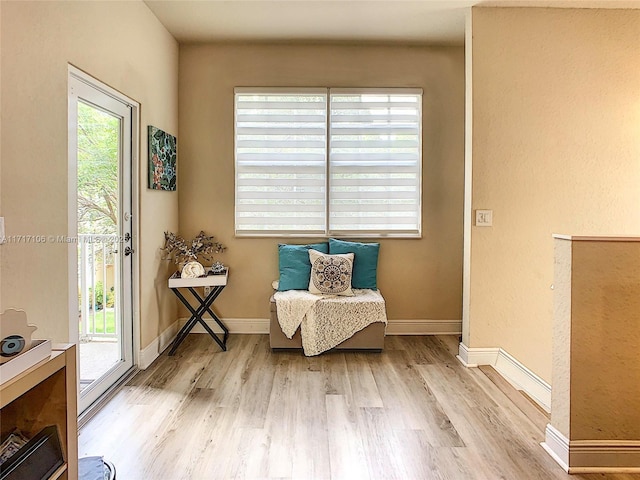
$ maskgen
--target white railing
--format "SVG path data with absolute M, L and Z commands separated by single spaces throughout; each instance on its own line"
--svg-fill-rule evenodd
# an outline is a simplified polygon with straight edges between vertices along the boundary
M 88 341 L 98 338 L 117 338 L 120 332 L 118 309 L 118 293 L 119 289 L 118 280 L 118 235 L 102 235 L 78 234 L 80 313 L 80 341 Z

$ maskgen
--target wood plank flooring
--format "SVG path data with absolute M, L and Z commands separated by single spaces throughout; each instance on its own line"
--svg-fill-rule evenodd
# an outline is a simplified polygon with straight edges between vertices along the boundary
M 334 352 L 308 358 L 295 351 L 271 352 L 267 335 L 230 335 L 227 352 L 222 352 L 205 334 L 191 334 L 173 358 L 163 354 L 145 371 L 134 377 L 80 432 L 79 445 L 80 456 L 102 455 L 116 465 L 118 480 L 239 479 L 348 479 L 527 480 L 531 479 L 616 480 L 640 479 L 640 475 L 622 474 L 568 476 L 541 448 L 544 424 L 539 417 L 530 419 L 509 397 L 517 393 L 479 369 L 466 369 L 455 359 L 458 338 L 451 336 L 389 336 L 382 353 Z

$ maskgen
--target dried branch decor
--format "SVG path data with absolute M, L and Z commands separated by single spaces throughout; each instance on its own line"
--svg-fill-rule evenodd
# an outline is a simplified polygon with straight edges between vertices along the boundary
M 174 263 L 180 265 L 190 261 L 196 261 L 205 260 L 211 262 L 215 254 L 222 253 L 227 247 L 214 240 L 214 236 L 208 236 L 202 230 L 195 238 L 189 241 L 185 240 L 182 236 L 169 232 L 165 232 L 165 243 L 162 249 L 163 255 L 163 259 L 173 259 Z

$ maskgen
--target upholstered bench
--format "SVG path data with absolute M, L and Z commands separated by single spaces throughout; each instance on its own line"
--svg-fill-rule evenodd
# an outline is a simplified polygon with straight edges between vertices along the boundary
M 386 326 L 384 323 L 376 322 L 355 333 L 354 335 L 335 347 L 335 349 L 356 350 L 369 350 L 380 351 L 384 349 L 385 330 Z M 299 328 L 291 339 L 290 339 L 283 333 L 278 320 L 275 300 L 273 296 L 270 299 L 270 326 L 269 330 L 270 342 L 270 347 L 275 350 L 278 349 L 302 349 L 302 344 L 301 333 Z
M 379 243 L 364 243 L 345 241 L 332 238 L 327 242 L 304 245 L 292 245 L 282 244 L 278 245 L 279 263 L 279 280 L 272 285 L 277 292 L 270 298 L 270 345 L 272 349 L 303 349 L 306 355 L 315 355 L 333 349 L 383 350 L 387 322 L 385 301 L 377 287 L 377 268 Z

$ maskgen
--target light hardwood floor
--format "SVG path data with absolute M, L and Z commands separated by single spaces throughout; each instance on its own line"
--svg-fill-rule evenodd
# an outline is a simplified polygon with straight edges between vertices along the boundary
M 431 479 L 527 480 L 531 479 L 616 480 L 640 479 L 640 475 L 568 475 L 540 448 L 546 419 L 536 408 L 518 407 L 518 393 L 487 371 L 465 368 L 455 359 L 458 338 L 451 336 L 407 337 L 389 336 L 383 353 L 332 352 L 316 357 L 305 358 L 300 352 L 271 352 L 267 335 L 230 335 L 227 352 L 222 352 L 205 334 L 191 334 L 173 358 L 164 354 L 145 371 L 138 374 L 81 430 L 79 441 L 80 456 L 102 455 L 116 465 L 118 480 L 241 479 Z

